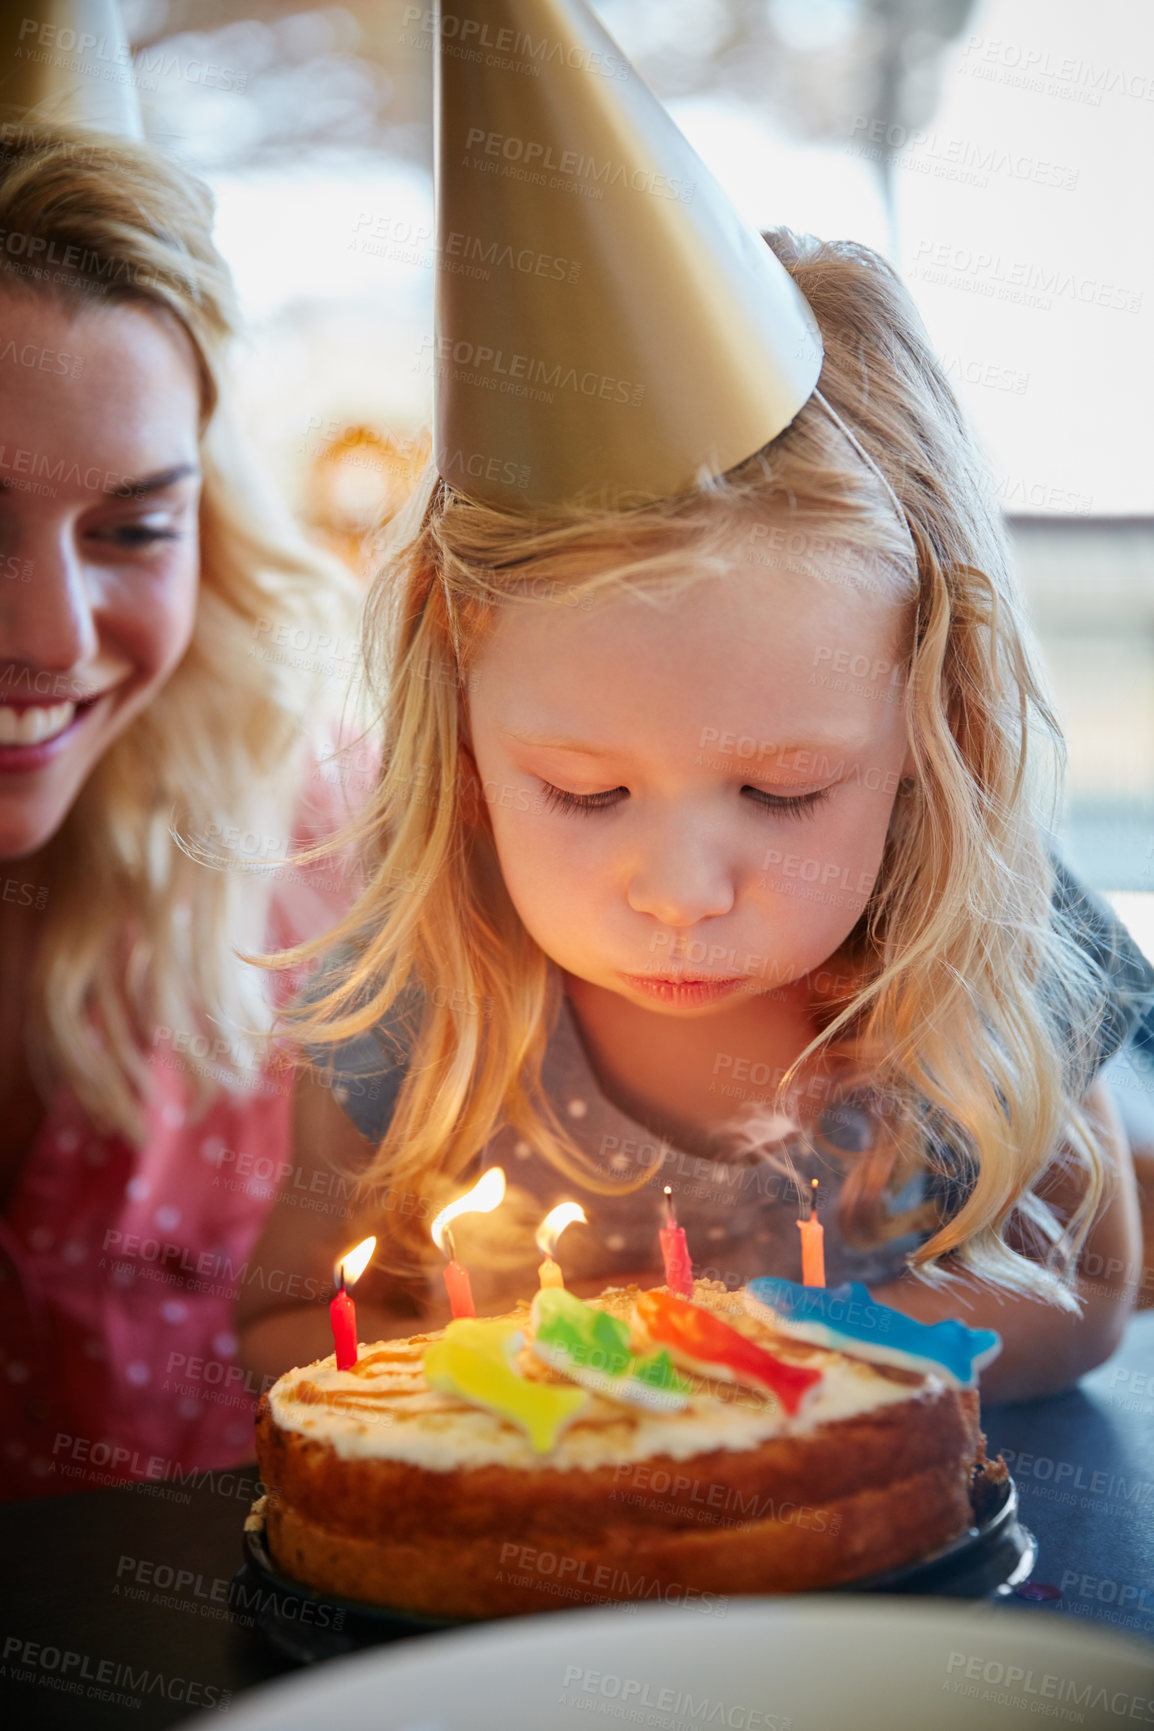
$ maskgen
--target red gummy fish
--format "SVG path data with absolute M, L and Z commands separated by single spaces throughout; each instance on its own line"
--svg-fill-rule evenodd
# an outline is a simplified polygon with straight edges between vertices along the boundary
M 640 1294 L 635 1302 L 637 1318 L 654 1344 L 668 1349 L 676 1362 L 709 1375 L 711 1368 L 724 1367 L 735 1381 L 756 1384 L 768 1388 L 791 1416 L 797 1412 L 805 1392 L 823 1378 L 820 1370 L 800 1367 L 780 1360 L 703 1307 L 672 1295 L 653 1291 Z

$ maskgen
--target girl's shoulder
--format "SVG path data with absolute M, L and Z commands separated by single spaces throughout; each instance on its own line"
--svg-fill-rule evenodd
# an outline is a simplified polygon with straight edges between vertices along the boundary
M 379 1143 L 385 1135 L 406 1076 L 413 1043 L 412 994 L 403 994 L 384 1019 L 377 1021 L 352 1038 L 329 1045 L 308 1045 L 303 1053 L 358 1130 L 370 1142 Z M 330 951 L 296 996 L 295 1002 L 302 1007 L 315 1005 L 339 983 L 347 979 L 357 966 L 357 950 L 350 944 Z
M 1052 857 L 1055 873 L 1053 900 L 1054 920 L 1101 971 L 1104 985 L 1103 1017 L 1093 1036 L 1095 1069 L 1099 1068 L 1127 1042 L 1154 1002 L 1154 968 L 1108 903 L 1084 886 L 1057 854 Z

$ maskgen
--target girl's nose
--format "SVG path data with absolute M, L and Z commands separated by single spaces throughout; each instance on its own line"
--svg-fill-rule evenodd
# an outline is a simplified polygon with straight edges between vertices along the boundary
M 0 579 L 0 657 L 6 665 L 18 664 L 40 671 L 64 673 L 79 669 L 96 658 L 100 646 L 89 575 L 69 533 L 64 530 L 5 537 L 6 552 L 29 580 Z
M 672 927 L 691 927 L 700 921 L 730 912 L 734 903 L 733 877 L 715 848 L 701 837 L 681 834 L 657 838 L 635 866 L 629 879 L 627 898 L 631 908 Z

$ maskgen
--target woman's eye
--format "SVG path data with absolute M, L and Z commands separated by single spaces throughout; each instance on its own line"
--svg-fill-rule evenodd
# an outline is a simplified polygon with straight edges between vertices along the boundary
M 628 792 L 623 787 L 591 795 L 577 795 L 544 782 L 542 796 L 545 805 L 551 809 L 573 812 L 586 812 L 607 809 L 618 803 L 618 795 Z
M 801 795 L 785 796 L 773 795 L 757 788 L 747 787 L 744 791 L 754 796 L 755 800 L 776 815 L 795 817 L 813 816 L 818 805 L 827 800 L 833 790 L 831 786 Z
M 161 541 L 175 541 L 182 538 L 182 532 L 170 517 L 153 517 L 117 522 L 92 531 L 93 538 L 127 548 L 146 547 Z

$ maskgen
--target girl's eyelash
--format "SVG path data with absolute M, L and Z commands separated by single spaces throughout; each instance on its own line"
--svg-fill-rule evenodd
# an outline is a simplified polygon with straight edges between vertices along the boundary
M 757 801 L 764 803 L 774 814 L 799 817 L 813 816 L 818 805 L 827 800 L 832 792 L 832 785 L 803 795 L 789 796 L 775 796 L 755 788 L 748 788 L 747 791 L 754 795 Z
M 610 809 L 618 803 L 616 796 L 627 791 L 621 787 L 593 795 L 576 795 L 543 781 L 543 800 L 547 808 L 569 812 L 588 812 Z M 744 790 L 754 795 L 756 800 L 776 815 L 799 817 L 813 815 L 818 805 L 830 796 L 833 788 L 827 787 L 803 795 L 789 796 L 775 796 L 750 786 Z
M 572 812 L 588 812 L 606 808 L 612 803 L 617 803 L 615 795 L 627 791 L 621 788 L 614 789 L 593 795 L 577 795 L 557 788 L 551 784 L 543 781 L 543 801 L 548 808 Z

